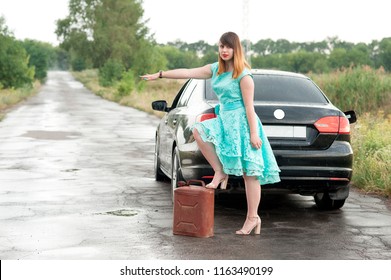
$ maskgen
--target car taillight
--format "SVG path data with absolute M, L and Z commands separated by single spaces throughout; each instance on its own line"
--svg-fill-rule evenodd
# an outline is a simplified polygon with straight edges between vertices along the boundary
M 340 122 L 339 133 L 342 134 L 350 134 L 350 125 L 349 120 L 345 117 L 338 117 L 340 118 Z
M 209 119 L 216 118 L 216 114 L 212 113 L 205 113 L 207 114 L 202 114 L 198 116 L 197 116 L 196 120 L 197 122 L 201 122 Z
M 320 133 L 333 133 L 346 134 L 350 134 L 350 126 L 349 121 L 346 117 L 332 116 L 327 116 L 329 117 L 324 117 L 320 119 L 314 124 Z

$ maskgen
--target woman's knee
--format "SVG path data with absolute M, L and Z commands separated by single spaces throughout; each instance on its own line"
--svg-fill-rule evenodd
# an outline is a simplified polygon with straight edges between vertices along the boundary
M 195 127 L 193 130 L 193 136 L 194 138 L 197 142 L 201 140 L 201 137 L 197 129 Z
M 244 181 L 248 182 L 259 181 L 257 176 L 248 176 L 247 174 L 243 174 L 243 177 Z

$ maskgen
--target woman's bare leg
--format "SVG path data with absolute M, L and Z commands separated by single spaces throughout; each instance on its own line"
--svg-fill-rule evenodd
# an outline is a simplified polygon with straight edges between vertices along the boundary
M 222 165 L 216 153 L 214 145 L 212 143 L 206 142 L 203 141 L 197 129 L 193 129 L 193 135 L 201 152 L 212 167 L 215 172 L 215 174 L 211 183 L 215 185 L 219 184 L 227 175 L 224 173 Z
M 258 222 L 258 209 L 260 204 L 261 196 L 261 187 L 258 178 L 254 176 L 250 176 L 244 175 L 243 178 L 244 178 L 246 194 L 247 206 L 247 216 L 244 224 L 242 230 L 241 228 L 242 233 L 246 233 L 250 231 Z

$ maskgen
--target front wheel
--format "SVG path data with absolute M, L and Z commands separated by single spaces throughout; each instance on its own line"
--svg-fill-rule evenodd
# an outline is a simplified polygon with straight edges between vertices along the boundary
M 172 158 L 172 162 L 171 181 L 171 193 L 173 203 L 174 201 L 174 190 L 178 187 L 178 183 L 179 181 L 183 181 L 183 177 L 180 169 L 179 156 L 179 151 L 177 147 L 176 147 L 173 152 Z
M 340 209 L 344 204 L 346 200 L 347 199 L 341 199 L 339 200 L 335 199 L 331 199 L 329 193 L 325 192 L 326 193 L 318 193 L 314 195 L 315 202 L 318 208 L 322 210 L 333 210 Z

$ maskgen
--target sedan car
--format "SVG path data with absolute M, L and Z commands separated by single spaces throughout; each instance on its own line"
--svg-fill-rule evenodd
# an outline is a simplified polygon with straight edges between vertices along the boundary
M 270 70 L 252 70 L 255 85 L 254 104 L 255 110 L 262 122 L 279 166 L 281 183 L 262 186 L 263 190 L 284 190 L 292 193 L 314 196 L 316 205 L 322 209 L 337 209 L 342 207 L 349 194 L 349 185 L 352 175 L 353 153 L 350 141 L 350 124 L 356 120 L 354 111 L 344 113 L 334 106 L 318 86 L 307 76 L 290 72 Z M 201 179 L 207 181 L 213 178 L 214 172 L 199 150 L 192 134 L 192 126 L 197 122 L 216 117 L 214 107 L 219 103 L 212 89 L 210 80 L 189 79 L 181 88 L 170 107 L 164 99 L 152 103 L 153 109 L 166 112 L 157 128 L 156 134 L 155 157 L 155 178 L 159 181 L 168 177 L 171 181 L 172 191 L 177 187 L 179 181 L 193 179 Z M 243 188 L 243 182 L 241 177 L 230 176 L 228 191 Z

